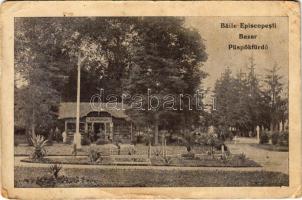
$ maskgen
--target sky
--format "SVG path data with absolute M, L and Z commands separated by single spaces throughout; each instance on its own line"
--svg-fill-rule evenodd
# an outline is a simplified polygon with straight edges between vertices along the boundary
M 259 78 L 264 77 L 266 70 L 276 65 L 281 68 L 280 69 L 279 73 L 284 76 L 283 83 L 287 84 L 288 80 L 288 21 L 287 17 L 186 17 L 186 26 L 188 27 L 197 29 L 204 41 L 208 58 L 204 64 L 203 68 L 209 75 L 204 82 L 204 86 L 213 89 L 215 82 L 221 75 L 225 68 L 229 67 L 235 75 L 239 70 L 246 71 L 249 62 L 249 58 L 253 55 L 255 62 L 256 73 Z M 233 23 L 239 25 L 240 23 L 267 24 L 276 23 L 276 28 L 268 29 L 257 29 L 253 28 L 249 29 L 233 28 L 221 28 L 221 23 Z M 255 44 L 260 45 L 265 44 L 268 46 L 268 50 L 229 50 L 229 44 L 243 45 L 248 44 Z M 239 39 L 239 34 L 250 35 L 257 35 L 255 39 Z

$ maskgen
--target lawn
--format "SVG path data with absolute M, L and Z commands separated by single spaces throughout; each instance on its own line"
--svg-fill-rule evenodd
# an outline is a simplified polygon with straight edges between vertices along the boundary
M 51 181 L 43 182 L 46 176 L 50 176 L 47 167 L 15 167 L 15 187 L 168 187 L 217 187 L 222 186 L 226 187 L 233 186 L 288 186 L 288 175 L 279 172 L 257 171 L 240 171 L 208 170 L 201 169 L 187 170 L 180 168 L 174 168 L 170 170 L 162 169 L 150 169 L 146 168 L 142 169 L 136 169 L 126 168 L 122 169 L 116 168 L 91 168 L 87 169 L 83 168 L 63 169 L 59 179 L 54 182 Z
M 15 167 L 15 186 L 18 187 L 164 187 L 168 186 L 181 187 L 242 186 L 288 186 L 288 175 L 280 172 L 264 171 L 260 171 L 259 168 L 252 168 L 260 165 L 248 158 L 243 154 L 232 154 L 226 159 L 220 156 L 217 151 L 214 158 L 210 155 L 205 154 L 206 149 L 202 147 L 198 148 L 194 147 L 192 151 L 196 154 L 193 158 L 183 156 L 188 153 L 185 146 L 167 146 L 167 155 L 166 160 L 161 156 L 156 156 L 159 152 L 160 147 L 152 147 L 152 151 L 151 164 L 156 166 L 142 166 L 138 167 L 124 166 L 109 166 L 117 164 L 112 163 L 112 157 L 121 162 L 138 162 L 139 157 L 147 158 L 148 146 L 144 145 L 135 145 L 136 155 L 128 155 L 126 150 L 121 152 L 121 155 L 108 156 L 110 149 L 112 150 L 112 146 L 106 145 L 100 145 L 96 147 L 102 154 L 102 160 L 94 162 L 89 161 L 88 152 L 89 146 L 83 146 L 82 151 L 79 153 L 86 156 L 71 156 L 72 147 L 68 145 L 57 144 L 52 146 L 47 146 L 47 150 L 49 154 L 60 155 L 69 155 L 67 156 L 58 157 L 50 156 L 44 159 L 45 164 L 33 167 L 35 165 L 28 163 Z M 49 165 L 46 163 L 61 163 L 63 167 L 59 177 L 55 179 L 49 172 Z M 20 153 L 26 149 L 28 150 L 28 156 L 31 151 L 32 147 L 24 147 L 17 149 Z M 231 169 L 227 167 L 246 167 L 242 168 Z M 211 167 L 222 167 L 216 170 Z M 33 161 L 26 158 L 27 163 Z M 207 168 L 195 168 L 197 167 L 209 167 Z M 75 164 L 73 166 L 64 164 Z M 103 166 L 93 166 L 95 165 L 105 165 Z

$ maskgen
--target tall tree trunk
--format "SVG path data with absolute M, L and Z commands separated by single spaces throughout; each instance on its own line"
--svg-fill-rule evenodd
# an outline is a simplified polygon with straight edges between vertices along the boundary
M 35 137 L 35 112 L 33 107 L 32 117 L 31 130 L 31 137 Z
M 28 128 L 26 128 L 26 139 L 28 143 L 28 145 L 30 145 L 31 147 L 32 143 L 31 139 L 32 135 L 31 130 Z
M 159 134 L 158 133 L 159 115 L 158 113 L 155 113 L 155 124 L 154 139 L 154 145 L 158 145 L 158 136 Z
M 273 122 L 270 122 L 270 131 L 273 132 L 274 130 L 274 126 Z

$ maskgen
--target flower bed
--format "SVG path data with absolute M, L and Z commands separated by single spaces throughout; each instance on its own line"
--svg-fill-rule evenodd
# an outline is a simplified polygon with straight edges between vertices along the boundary
M 153 165 L 163 166 L 161 165 L 170 166 L 177 166 L 182 167 L 180 166 L 189 167 L 261 167 L 261 165 L 260 165 L 254 161 L 242 156 L 243 155 L 231 155 L 226 158 L 222 156 L 214 156 L 214 157 L 210 155 L 200 155 L 197 157 L 192 158 L 188 157 L 172 157 L 166 158 L 166 160 L 160 157 L 155 157 L 151 160 Z
M 51 146 L 46 146 L 46 152 L 48 156 L 71 156 L 72 154 L 73 149 L 72 145 L 64 144 L 57 144 L 55 143 Z M 112 154 L 117 154 L 117 147 L 111 144 L 106 144 L 108 145 L 96 145 L 97 150 L 103 154 L 101 155 L 108 155 L 110 154 L 110 149 Z M 18 146 L 14 147 L 14 154 L 17 156 L 27 156 L 31 154 L 33 150 L 33 146 Z M 166 146 L 167 155 L 168 154 L 183 154 L 187 152 L 187 151 L 185 146 Z M 135 146 L 136 154 L 141 155 L 148 155 L 148 146 L 140 144 L 136 145 Z M 205 153 L 209 148 L 207 147 L 199 146 L 197 147 L 193 147 L 192 152 L 197 153 Z M 82 146 L 81 150 L 77 152 L 77 155 L 88 155 L 88 153 L 90 146 L 86 145 L 88 146 Z M 156 150 L 157 149 L 161 149 L 161 147 L 160 146 L 156 147 L 152 146 L 152 155 L 154 155 Z M 128 155 L 128 151 L 123 151 L 122 149 L 121 154 Z
M 51 187 L 49 188 L 56 187 L 95 187 L 100 186 L 100 181 L 94 180 L 83 176 L 79 177 L 78 176 L 74 177 L 61 176 L 56 179 L 55 178 L 51 176 L 45 175 L 46 176 L 39 177 L 35 179 L 33 179 L 33 178 L 15 181 L 15 184 L 21 187 L 26 185 L 28 187 Z
M 45 175 L 47 176 L 38 177 L 35 182 L 35 183 L 41 187 L 82 187 L 82 185 L 85 185 L 87 187 L 95 187 L 99 185 L 98 181 L 97 180 L 93 180 L 82 176 L 83 177 L 77 177 L 79 176 L 74 177 L 60 176 L 56 179 L 54 177 Z
M 166 166 L 192 167 L 260 167 L 259 164 L 241 155 L 231 155 L 227 157 L 206 155 L 200 155 L 193 158 L 181 157 L 176 156 L 170 157 L 165 157 L 157 156 L 151 158 L 151 164 L 147 157 L 139 156 L 128 156 L 104 156 L 96 162 L 91 162 L 88 157 L 84 156 L 78 157 L 70 157 L 72 156 L 55 158 L 49 157 L 39 161 L 35 160 L 28 159 L 23 159 L 22 162 L 42 163 L 46 163 L 70 164 L 95 165 L 143 165 Z

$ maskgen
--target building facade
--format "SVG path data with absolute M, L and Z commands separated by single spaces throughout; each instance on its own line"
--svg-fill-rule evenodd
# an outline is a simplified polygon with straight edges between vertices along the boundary
M 80 103 L 80 131 L 83 136 L 88 136 L 92 141 L 103 140 L 107 142 L 115 142 L 130 143 L 133 138 L 133 129 L 132 122 L 126 114 L 122 104 L 118 103 L 111 104 L 105 103 L 99 106 L 100 109 L 95 110 L 90 103 Z M 59 114 L 58 119 L 63 121 L 64 125 L 64 130 L 70 138 L 75 133 L 76 123 L 76 103 L 72 102 L 66 102 L 64 103 L 60 103 L 59 110 Z

